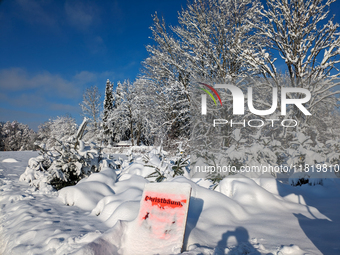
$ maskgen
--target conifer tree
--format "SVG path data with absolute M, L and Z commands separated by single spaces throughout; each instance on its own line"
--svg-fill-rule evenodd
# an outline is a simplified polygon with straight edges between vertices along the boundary
M 112 127 L 114 123 L 111 123 L 110 113 L 111 113 L 114 107 L 113 87 L 113 83 L 111 83 L 108 78 L 106 83 L 105 96 L 104 102 L 103 121 L 103 131 L 104 139 L 110 144 L 112 144 L 114 137 L 113 130 L 112 132 Z

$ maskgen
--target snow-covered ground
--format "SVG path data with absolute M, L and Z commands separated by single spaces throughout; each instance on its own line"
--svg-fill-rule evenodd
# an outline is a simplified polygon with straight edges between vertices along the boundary
M 294 187 L 279 181 L 268 175 L 253 179 L 242 177 L 225 178 L 214 191 L 207 188 L 210 184 L 206 181 L 198 179 L 190 180 L 184 177 L 177 177 L 170 181 L 180 183 L 190 183 L 192 190 L 184 242 L 185 254 L 340 254 L 340 179 L 325 179 L 323 185 Z M 19 177 L 25 170 L 29 158 L 37 156 L 37 152 L 0 152 L 0 225 L 0 254 L 126 254 L 130 244 L 129 237 L 134 230 L 134 221 L 138 214 L 141 197 L 146 181 L 143 177 L 143 169 L 140 164 L 133 164 L 127 167 L 124 172 L 118 179 L 113 170 L 106 169 L 83 180 L 74 187 L 67 187 L 58 192 L 45 192 L 37 191 L 25 182 L 20 182 Z M 156 239 L 154 245 L 158 245 Z

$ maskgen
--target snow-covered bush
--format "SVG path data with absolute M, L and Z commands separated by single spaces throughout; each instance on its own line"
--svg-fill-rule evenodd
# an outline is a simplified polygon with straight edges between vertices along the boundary
M 145 153 L 140 154 L 136 154 L 132 153 L 132 149 L 127 155 L 127 159 L 121 165 L 121 175 L 128 174 L 134 174 L 142 176 L 148 180 L 152 182 L 160 182 L 172 179 L 177 176 L 184 176 L 189 177 L 189 170 L 190 158 L 185 152 L 182 148 L 180 143 L 176 156 L 172 156 L 167 152 L 162 149 L 162 146 L 152 149 Z
M 167 159 L 167 157 L 168 153 L 164 151 L 163 150 L 162 146 L 160 146 L 156 149 L 152 149 L 149 153 L 143 154 L 142 158 L 144 166 L 145 167 L 152 169 L 152 172 L 148 174 L 145 178 L 150 180 L 151 181 L 161 182 L 165 180 L 169 177 L 171 177 L 171 167 L 170 163 Z
M 41 147 L 41 155 L 35 158 L 31 158 L 24 174 L 21 175 L 20 180 L 27 181 L 33 186 L 39 188 L 46 185 L 41 183 L 43 182 L 58 190 L 66 186 L 74 185 L 82 179 L 90 175 L 91 173 L 100 171 L 101 154 L 99 149 L 93 143 L 88 146 L 85 146 L 84 142 L 80 140 L 77 148 L 74 144 L 67 142 L 59 142 L 59 146 L 55 146 L 53 150 L 46 150 Z
M 101 168 L 102 156 L 100 147 L 98 148 L 95 143 L 86 144 L 81 139 L 84 133 L 88 119 L 85 118 L 83 122 L 80 126 L 77 133 L 66 141 L 58 141 L 56 140 L 52 149 L 48 149 L 43 143 L 40 146 L 41 155 L 35 158 L 29 159 L 29 164 L 24 174 L 21 175 L 20 180 L 29 182 L 33 186 L 40 188 L 49 185 L 58 190 L 66 186 L 74 185 L 84 178 L 95 172 L 99 172 Z
M 172 165 L 173 175 L 173 177 L 181 175 L 183 175 L 185 171 L 190 171 L 187 169 L 189 166 L 190 160 L 190 156 L 188 155 L 186 155 L 185 151 L 182 147 L 182 143 L 179 143 L 178 149 L 175 157 L 173 161 L 170 161 Z

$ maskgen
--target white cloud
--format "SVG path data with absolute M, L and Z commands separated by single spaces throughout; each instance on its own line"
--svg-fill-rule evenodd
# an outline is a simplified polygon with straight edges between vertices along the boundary
M 20 68 L 11 68 L 7 69 L 4 69 L 0 71 L 0 88 L 3 90 L 10 90 L 15 91 L 24 89 L 27 85 L 30 88 L 35 88 L 36 84 L 31 83 L 28 85 L 27 82 L 28 79 L 26 71 Z
M 89 28 L 92 24 L 98 20 L 98 8 L 92 2 L 91 6 L 89 3 L 85 4 L 84 2 L 78 1 L 67 1 L 64 6 L 66 15 L 68 20 L 70 24 L 71 25 L 80 30 L 85 30 Z
M 18 14 L 20 17 L 26 20 L 31 23 L 38 23 L 46 25 L 56 25 L 57 21 L 57 19 L 54 14 L 55 13 L 48 12 L 46 9 L 47 5 L 50 5 L 49 1 L 24 0 L 16 0 L 17 5 L 20 6 L 22 11 Z
M 104 54 L 107 52 L 107 48 L 102 37 L 98 36 L 92 36 L 92 37 L 86 39 L 87 46 L 92 54 Z
M 79 103 L 82 101 L 82 94 L 85 88 L 90 86 L 97 85 L 103 94 L 104 92 L 105 84 L 107 79 L 114 79 L 114 73 L 109 71 L 100 73 L 86 71 L 82 71 L 67 79 L 58 74 L 51 74 L 50 72 L 44 71 L 34 74 L 29 74 L 25 69 L 19 68 L 0 69 L 0 104 L 3 106 L 23 109 L 27 109 L 33 112 L 38 112 L 42 110 L 63 112 L 66 113 L 72 113 L 76 115 L 80 113 Z
M 74 77 L 74 78 L 80 82 L 89 83 L 87 82 L 92 82 L 96 81 L 97 77 L 97 75 L 95 73 L 87 71 L 81 71 L 81 72 L 76 74 Z
M 80 109 L 79 105 L 62 104 L 60 103 L 51 103 L 49 106 L 50 109 L 54 111 L 61 111 L 65 113 L 69 113 L 73 115 L 79 115 L 81 113 L 81 109 Z
M 52 74 L 46 71 L 44 71 L 35 75 L 29 75 L 25 69 L 19 68 L 0 69 L 0 87 L 2 91 L 20 91 L 35 90 L 36 93 L 41 94 L 70 98 L 77 96 L 81 93 L 81 89 L 77 83 L 63 79 L 60 75 L 56 74 Z
M 27 109 L 27 108 L 31 109 L 35 111 L 40 108 L 42 108 L 46 109 L 46 105 L 48 105 L 48 101 L 42 96 L 41 95 L 24 93 L 25 94 L 17 93 L 14 95 L 9 96 L 8 94 L 0 93 L 0 99 L 2 103 L 6 103 L 6 105 L 11 106 L 13 106 Z

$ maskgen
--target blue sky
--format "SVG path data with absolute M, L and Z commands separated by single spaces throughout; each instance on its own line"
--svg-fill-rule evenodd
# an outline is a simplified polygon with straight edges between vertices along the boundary
M 167 24 L 177 25 L 177 13 L 181 8 L 186 6 L 187 0 L 160 0 L 100 1 L 74 0 L 70 1 L 56 0 L 0 0 L 0 121 L 11 121 L 15 120 L 27 124 L 37 131 L 37 126 L 50 118 L 67 114 L 71 114 L 79 122 L 81 121 L 79 104 L 82 100 L 82 95 L 86 87 L 97 85 L 103 95 L 107 78 L 116 83 L 127 79 L 134 80 L 138 74 L 141 67 L 141 62 L 147 57 L 146 44 L 152 44 L 150 27 L 153 23 L 151 15 L 157 11 L 160 16 L 164 16 Z M 339 1 L 332 5 L 331 15 L 336 14 L 340 9 Z M 339 22 L 339 15 L 335 20 Z
M 157 0 L 111 1 L 92 1 L 8 0 L 0 1 L 0 121 L 15 120 L 29 125 L 36 130 L 39 124 L 51 118 L 62 115 L 70 114 L 80 122 L 80 104 L 84 88 L 94 85 L 98 86 L 102 94 L 104 94 L 106 80 L 109 79 L 115 83 L 127 79 L 134 80 L 138 74 L 141 67 L 140 62 L 147 57 L 146 45 L 152 43 L 150 27 L 152 23 L 152 15 L 157 11 L 159 15 L 163 15 L 168 23 L 177 25 L 177 11 L 186 6 L 186 0 L 178 0 L 164 1 Z

